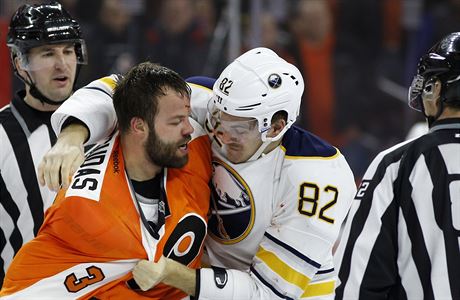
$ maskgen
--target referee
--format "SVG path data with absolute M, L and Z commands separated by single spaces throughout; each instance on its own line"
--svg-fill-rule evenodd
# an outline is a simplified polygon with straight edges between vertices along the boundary
M 409 92 L 409 106 L 424 113 L 430 128 L 429 133 L 416 139 L 399 144 L 379 154 L 369 166 L 352 205 L 335 258 L 339 269 L 340 284 L 336 290 L 336 299 L 460 299 L 460 31 L 447 36 L 436 44 L 420 60 L 417 72 Z
M 52 203 L 56 193 L 38 185 L 36 172 L 37 166 L 43 156 L 57 140 L 50 124 L 50 115 L 71 95 L 79 68 L 77 65 L 86 63 L 86 50 L 84 42 L 81 38 L 80 26 L 56 1 L 47 4 L 23 5 L 16 11 L 11 20 L 7 40 L 15 73 L 25 83 L 25 89 L 18 91 L 10 103 L 0 110 L 0 284 L 1 288 L 5 272 L 13 257 L 22 245 L 36 235 L 43 221 L 44 212 Z

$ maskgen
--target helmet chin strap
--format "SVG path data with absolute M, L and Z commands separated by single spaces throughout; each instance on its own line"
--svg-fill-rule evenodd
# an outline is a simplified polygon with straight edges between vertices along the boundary
M 18 72 L 15 72 L 18 77 L 26 84 L 30 86 L 29 91 L 32 96 L 42 102 L 42 104 L 46 103 L 52 105 L 58 105 L 63 103 L 67 98 L 61 101 L 53 101 L 48 98 L 39 91 L 32 79 L 30 75 L 26 70 L 25 72 L 27 76 L 27 79 L 23 78 Z
M 266 137 L 267 131 L 262 134 L 262 139 L 263 143 L 261 145 L 257 150 L 247 161 L 252 161 L 256 160 L 261 157 L 266 149 L 270 144 L 279 140 L 283 137 L 285 133 L 291 126 L 294 122 L 290 121 L 290 122 L 286 124 L 286 125 L 280 133 L 274 137 Z
M 265 150 L 273 141 L 267 140 L 265 141 L 264 141 L 258 149 L 247 161 L 254 161 L 261 157 L 261 156 Z
M 66 101 L 68 97 L 63 100 L 59 101 L 53 101 L 48 98 L 41 93 L 38 89 L 35 84 L 31 84 L 33 85 L 30 85 L 30 89 L 29 91 L 31 95 L 35 98 L 39 100 L 44 104 L 45 103 L 52 105 L 59 105 Z

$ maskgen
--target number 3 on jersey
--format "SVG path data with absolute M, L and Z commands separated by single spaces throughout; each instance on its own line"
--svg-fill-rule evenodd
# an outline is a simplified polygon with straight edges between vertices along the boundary
M 205 220 L 200 216 L 194 213 L 189 213 L 180 220 L 169 237 L 164 247 L 163 252 L 165 256 L 174 260 L 182 264 L 187 265 L 195 259 L 199 254 L 207 232 L 207 226 Z M 105 276 L 102 269 L 94 265 L 87 268 L 86 269 L 88 276 L 79 277 L 74 273 L 69 274 L 65 279 L 64 284 L 67 290 L 71 293 L 76 293 L 89 286 L 104 280 Z
M 328 185 L 322 190 L 317 184 L 305 182 L 300 185 L 299 194 L 299 201 L 298 208 L 298 212 L 309 217 L 314 217 L 318 213 L 318 218 L 322 220 L 332 224 L 334 223 L 334 219 L 327 216 L 327 212 L 326 211 L 336 204 L 338 196 L 338 188 Z M 327 197 L 328 201 L 318 209 L 320 197 Z
M 88 286 L 96 283 L 102 281 L 105 277 L 101 269 L 95 266 L 91 266 L 86 269 L 88 276 L 77 278 L 74 272 L 70 274 L 65 278 L 64 284 L 68 291 L 72 293 L 78 292 Z

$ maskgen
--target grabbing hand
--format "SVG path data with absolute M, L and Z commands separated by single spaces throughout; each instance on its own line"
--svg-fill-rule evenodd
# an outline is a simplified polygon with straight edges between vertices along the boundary
M 134 268 L 132 273 L 135 281 L 142 290 L 146 291 L 150 289 L 156 285 L 164 280 L 166 276 L 166 269 L 167 259 L 162 255 L 157 263 L 150 261 L 145 260 L 141 260 Z
M 38 179 L 41 186 L 47 185 L 50 190 L 58 191 L 60 187 L 67 188 L 69 184 L 70 178 L 73 174 L 84 161 L 84 151 L 83 144 L 87 137 L 88 133 L 87 129 L 82 125 L 74 124 L 76 125 L 70 125 L 61 132 L 56 143 L 45 155 L 42 159 L 38 167 Z

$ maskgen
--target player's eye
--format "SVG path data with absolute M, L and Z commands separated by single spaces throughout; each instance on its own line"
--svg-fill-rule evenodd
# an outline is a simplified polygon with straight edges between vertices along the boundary
M 65 55 L 70 55 L 74 54 L 74 50 L 72 49 L 68 49 L 64 50 L 64 52 Z

